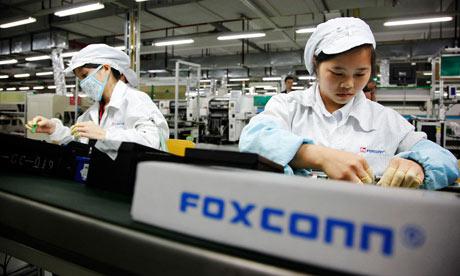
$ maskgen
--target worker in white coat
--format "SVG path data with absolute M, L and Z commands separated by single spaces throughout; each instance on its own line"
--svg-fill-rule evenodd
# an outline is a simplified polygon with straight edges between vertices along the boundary
M 243 131 L 240 140 L 239 147 L 241 151 L 257 153 L 285 166 L 285 173 L 305 174 L 307 169 L 323 170 L 330 178 L 362 183 L 372 184 L 377 176 L 382 178 L 377 185 L 413 188 L 438 189 L 453 183 L 457 180 L 460 174 L 456 158 L 448 151 L 426 139 L 426 133 L 414 131 L 414 127 L 395 111 L 366 99 L 362 90 L 371 78 L 375 64 L 375 40 L 369 26 L 362 20 L 355 18 L 338 18 L 319 24 L 307 43 L 304 56 L 306 67 L 310 74 L 316 76 L 317 82 L 306 91 L 297 91 L 272 97 L 267 104 L 264 111 L 253 118 Z
M 138 86 L 137 77 L 130 67 L 130 59 L 124 52 L 104 44 L 91 44 L 79 51 L 72 59 L 69 66 L 63 71 L 67 74 L 74 72 L 79 79 L 82 90 L 96 102 L 77 119 L 77 123 L 70 128 L 64 126 L 60 120 L 55 118 L 48 119 L 38 115 L 25 125 L 29 130 L 49 134 L 49 138 L 62 144 L 75 140 L 85 143 L 90 139 L 119 141 L 136 143 L 157 149 L 164 148 L 164 142 L 169 136 L 169 130 L 167 122 L 153 101 L 144 93 L 133 88 Z M 122 80 L 126 80 L 130 85 L 128 85 Z

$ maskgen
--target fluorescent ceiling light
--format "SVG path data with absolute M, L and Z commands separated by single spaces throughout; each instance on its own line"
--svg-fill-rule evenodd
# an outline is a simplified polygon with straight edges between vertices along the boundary
M 302 86 L 293 86 L 292 89 L 300 90 L 305 88 Z
M 69 52 L 65 53 L 63 53 L 60 55 L 64 58 L 65 57 L 71 57 L 77 54 L 79 52 Z
M 137 2 L 145 2 L 149 0 L 147 0 L 134 0 Z
M 163 73 L 168 72 L 166 70 L 162 69 L 152 69 L 154 70 L 149 70 L 146 72 L 153 73 Z
M 12 59 L 8 60 L 4 60 L 0 61 L 0 65 L 7 64 L 14 64 L 18 62 L 16 59 Z
M 265 37 L 266 35 L 266 34 L 262 32 L 254 32 L 250 33 L 242 33 L 236 34 L 238 33 L 232 34 L 228 34 L 220 36 L 217 37 L 218 40 L 224 40 L 243 39 L 250 38 Z
M 98 10 L 104 8 L 104 4 L 100 3 L 93 3 L 95 4 L 91 4 L 73 8 L 69 8 L 64 10 L 58 11 L 54 13 L 57 16 L 62 17 L 76 14 Z
M 263 77 L 263 79 L 261 80 L 266 81 L 280 81 L 281 79 L 281 77 Z
M 36 76 L 42 76 L 51 75 L 54 73 L 52 71 L 49 71 L 45 72 L 40 72 L 36 73 Z
M 15 74 L 14 77 L 17 78 L 23 78 L 28 77 L 31 75 L 27 73 L 23 73 L 25 74 Z
M 301 80 L 314 80 L 317 78 L 313 76 L 299 76 L 298 79 Z
M 46 87 L 49 89 L 54 89 L 57 87 L 55 85 L 51 85 L 51 86 Z
M 278 88 L 271 86 L 254 86 L 257 88 L 267 89 L 268 91 L 268 89 L 272 90 L 276 90 Z
M 66 88 L 75 88 L 75 85 L 66 85 Z
M 392 21 L 388 21 L 384 23 L 384 26 L 392 26 L 409 25 L 416 24 L 431 23 L 442 22 L 451 21 L 452 19 L 452 17 L 448 16 L 444 17 L 428 18 L 414 19 L 408 20 Z
M 0 79 L 6 79 L 10 76 L 7 75 L 0 75 Z
M 427 76 L 431 76 L 432 74 L 432 72 L 424 72 L 423 75 Z
M 28 17 L 28 18 L 20 20 L 15 21 L 13 22 L 5 23 L 0 25 L 0 28 L 8 28 L 17 26 L 22 25 L 29 24 L 35 22 L 36 22 L 36 18 L 32 17 Z
M 44 86 L 34 86 L 33 89 L 36 90 L 41 90 L 45 88 Z
M 229 79 L 229 81 L 249 81 L 249 78 L 236 78 L 234 79 Z
M 28 57 L 24 59 L 27 61 L 34 61 L 43 60 L 50 59 L 50 56 L 46 55 L 43 55 L 41 56 Z
M 165 46 L 174 45 L 187 44 L 194 43 L 194 40 L 192 39 L 184 39 L 180 40 L 173 40 L 167 41 L 155 42 L 154 45 L 157 46 Z
M 3 91 L 4 89 L 5 88 L 0 88 L 0 91 Z
M 16 89 L 16 87 L 10 87 L 5 90 L 9 91 L 15 91 Z
M 303 28 L 296 30 L 296 33 L 313 33 L 316 29 L 316 27 L 311 27 L 309 28 Z
M 19 90 L 28 90 L 31 88 L 27 87 L 19 87 Z
M 201 83 L 209 83 L 212 81 L 210 80 L 200 80 Z

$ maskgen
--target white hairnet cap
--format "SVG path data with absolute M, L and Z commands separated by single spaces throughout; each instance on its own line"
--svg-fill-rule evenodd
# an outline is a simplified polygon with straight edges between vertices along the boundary
M 77 54 L 72 57 L 70 64 L 63 72 L 67 75 L 73 71 L 73 70 L 86 64 L 108 64 L 113 68 L 117 70 L 126 77 L 127 81 L 134 87 L 138 87 L 138 82 L 136 73 L 130 68 L 130 60 L 127 54 L 122 51 L 104 44 L 91 44 L 80 50 Z
M 311 76 L 316 73 L 313 71 L 314 65 L 313 60 L 313 56 L 317 56 L 322 52 L 326 54 L 336 54 L 344 52 L 361 45 L 368 44 L 372 44 L 375 49 L 376 45 L 375 39 L 369 26 L 361 19 L 350 17 L 343 18 L 337 18 L 329 20 L 327 22 L 319 24 L 316 29 L 307 42 L 304 53 L 304 58 L 306 67 Z

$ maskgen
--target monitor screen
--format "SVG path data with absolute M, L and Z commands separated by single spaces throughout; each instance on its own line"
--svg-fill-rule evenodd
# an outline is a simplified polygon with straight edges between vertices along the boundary
M 416 82 L 416 69 L 415 65 L 411 65 L 411 63 L 393 63 L 391 64 L 390 65 L 390 78 L 389 80 L 390 84 L 395 84 L 401 86 L 407 85 L 410 84 L 415 84 Z

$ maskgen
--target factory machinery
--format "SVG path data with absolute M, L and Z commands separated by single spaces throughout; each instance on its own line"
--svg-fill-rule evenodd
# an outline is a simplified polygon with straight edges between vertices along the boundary
M 197 97 L 192 97 L 187 104 L 187 111 L 186 117 L 188 122 L 196 122 L 202 126 L 199 130 L 199 140 L 208 143 L 218 144 L 227 143 L 233 143 L 238 142 L 241 133 L 244 127 L 256 113 L 257 109 L 254 105 L 254 96 L 238 95 L 238 97 L 222 96 L 214 96 L 200 97 L 199 102 L 199 109 L 197 102 Z

